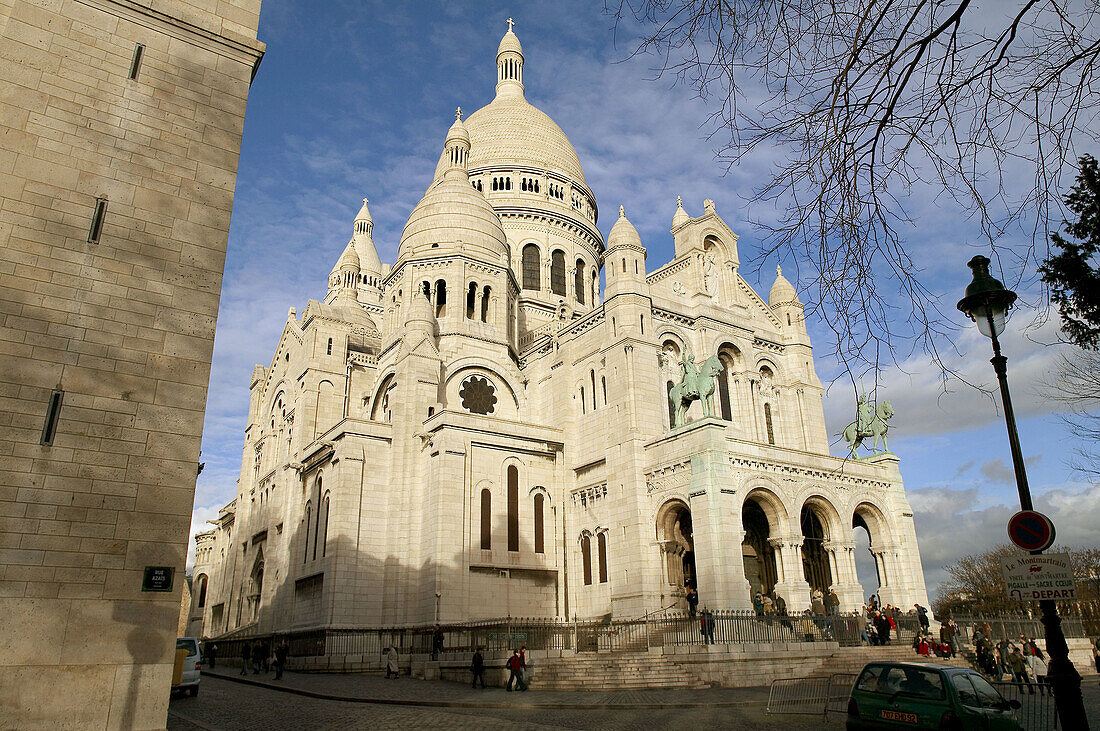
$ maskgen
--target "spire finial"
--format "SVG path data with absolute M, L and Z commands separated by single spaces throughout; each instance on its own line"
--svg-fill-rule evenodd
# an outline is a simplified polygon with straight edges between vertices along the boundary
M 363 203 L 365 204 L 369 203 L 369 202 L 368 198 L 364 197 L 363 199 Z
M 512 32 L 513 27 L 514 23 L 513 19 L 510 16 L 506 21 L 508 25 L 508 32 Z
M 782 272 L 781 265 L 777 265 L 777 277 L 780 276 L 782 276 Z
M 620 219 L 625 217 L 625 209 L 623 205 L 620 205 L 619 210 Z
M 462 117 L 462 110 L 460 106 L 456 109 L 455 117 L 456 115 L 456 120 L 461 121 Z
M 678 194 L 677 199 L 677 206 L 678 208 L 682 208 L 682 198 Z

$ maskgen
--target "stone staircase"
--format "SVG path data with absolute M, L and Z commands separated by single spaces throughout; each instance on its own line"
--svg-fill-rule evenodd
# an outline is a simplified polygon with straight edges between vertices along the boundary
M 839 647 L 812 675 L 821 676 L 837 673 L 858 673 L 868 662 L 910 662 L 933 663 L 969 668 L 971 664 L 966 658 L 959 656 L 949 660 L 935 657 L 926 657 L 919 655 L 909 646 L 897 645 L 877 646 Z
M 636 690 L 661 688 L 700 689 L 710 687 L 680 664 L 661 654 L 639 651 L 641 652 L 602 653 L 541 660 L 538 665 L 532 666 L 532 681 L 539 690 L 579 691 L 584 690 Z

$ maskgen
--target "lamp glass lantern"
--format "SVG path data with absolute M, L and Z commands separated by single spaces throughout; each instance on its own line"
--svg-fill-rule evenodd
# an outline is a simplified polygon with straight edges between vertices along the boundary
M 958 302 L 957 308 L 973 320 L 982 334 L 988 338 L 995 339 L 1004 331 L 1007 313 L 1017 298 L 1016 293 L 1005 288 L 1003 284 L 989 273 L 990 259 L 980 255 L 972 258 L 968 265 L 973 270 L 973 279 L 966 289 L 966 296 Z

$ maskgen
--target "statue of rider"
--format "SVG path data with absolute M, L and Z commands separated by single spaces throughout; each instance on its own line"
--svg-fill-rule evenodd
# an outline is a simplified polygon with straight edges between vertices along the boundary
M 856 429 L 858 436 L 863 437 L 872 436 L 871 423 L 874 417 L 874 407 L 866 401 L 866 395 L 864 394 L 858 397 Z
M 681 362 L 681 383 L 683 387 L 682 396 L 691 399 L 698 398 L 699 394 L 697 385 L 699 373 L 698 368 L 694 362 L 694 356 L 687 352 Z

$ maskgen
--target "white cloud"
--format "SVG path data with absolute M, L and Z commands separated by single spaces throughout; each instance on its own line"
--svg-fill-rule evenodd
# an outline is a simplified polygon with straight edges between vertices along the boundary
M 931 487 L 909 491 L 908 496 L 913 509 L 924 572 L 930 596 L 934 596 L 938 586 L 946 577 L 945 567 L 957 561 L 963 556 L 982 552 L 1000 544 L 1008 543 L 1007 521 L 1020 507 L 1001 503 L 983 503 L 979 488 L 956 489 L 947 487 Z M 1096 525 L 1100 510 L 1100 485 L 1070 486 L 1046 491 L 1034 496 L 1035 508 L 1049 516 L 1056 526 L 1057 540 L 1052 551 L 1071 546 L 1097 545 Z

